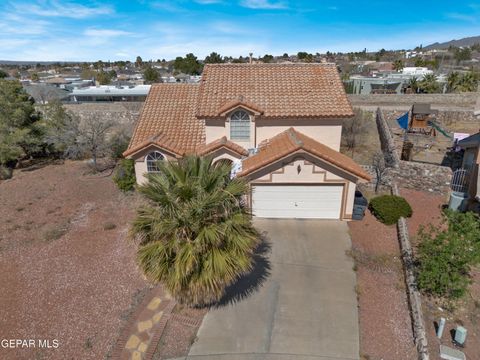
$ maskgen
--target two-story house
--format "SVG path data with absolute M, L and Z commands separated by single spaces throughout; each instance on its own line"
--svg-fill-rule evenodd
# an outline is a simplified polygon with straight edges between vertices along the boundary
M 157 84 L 152 86 L 136 125 L 130 145 L 124 156 L 134 160 L 137 180 L 140 184 L 145 181 L 144 173 L 157 171 L 156 163 L 160 160 L 170 161 L 191 154 L 214 157 L 214 161 L 221 159 L 231 160 L 241 170 L 236 174 L 249 180 L 251 190 L 249 198 L 253 214 L 258 217 L 347 219 L 351 218 L 356 185 L 360 181 L 370 180 L 369 175 L 351 159 L 339 152 L 343 119 L 354 116 L 335 64 L 210 64 L 205 66 L 200 84 Z

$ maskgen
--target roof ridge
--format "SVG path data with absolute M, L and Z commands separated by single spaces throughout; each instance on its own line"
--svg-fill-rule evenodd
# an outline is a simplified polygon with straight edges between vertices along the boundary
M 296 130 L 292 127 L 291 127 L 287 130 L 286 131 L 289 137 L 293 142 L 296 146 L 303 147 L 304 145 L 303 141 L 302 140 L 298 138 Z

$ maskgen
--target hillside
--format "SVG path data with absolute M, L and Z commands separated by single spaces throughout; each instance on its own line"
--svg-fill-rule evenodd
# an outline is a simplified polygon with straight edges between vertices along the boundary
M 442 49 L 446 49 L 450 47 L 450 46 L 459 47 L 471 46 L 476 44 L 480 44 L 480 36 L 476 36 L 472 37 L 468 37 L 456 40 L 452 40 L 447 42 L 439 43 L 437 42 L 433 44 L 431 44 L 422 48 L 425 50 Z

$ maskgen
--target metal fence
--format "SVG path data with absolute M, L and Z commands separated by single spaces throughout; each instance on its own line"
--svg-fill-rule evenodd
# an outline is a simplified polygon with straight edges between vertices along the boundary
M 467 192 L 468 190 L 470 176 L 470 172 L 469 169 L 458 169 L 453 172 L 451 186 L 452 191 L 459 192 Z

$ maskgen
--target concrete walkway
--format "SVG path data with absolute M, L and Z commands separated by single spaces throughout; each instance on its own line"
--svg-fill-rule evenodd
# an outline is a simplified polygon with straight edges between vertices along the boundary
M 229 290 L 225 305 L 210 311 L 204 319 L 198 334 L 198 339 L 191 349 L 187 359 L 238 360 L 257 360 L 261 359 L 300 360 L 359 360 L 359 338 L 357 302 L 355 290 L 356 280 L 352 261 L 345 253 L 351 246 L 347 223 L 338 221 L 296 220 L 256 220 L 256 226 L 265 233 L 272 251 L 265 257 L 257 258 L 258 264 L 252 276 L 242 279 L 238 286 Z

